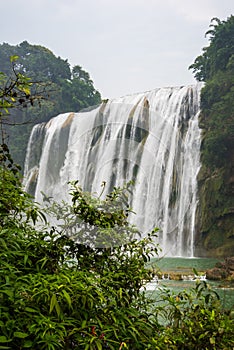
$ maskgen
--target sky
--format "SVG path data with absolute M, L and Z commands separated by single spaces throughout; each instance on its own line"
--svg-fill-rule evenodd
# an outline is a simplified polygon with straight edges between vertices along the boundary
M 89 73 L 95 87 L 101 94 L 103 98 L 114 98 L 134 93 L 152 90 L 159 87 L 189 85 L 195 83 L 192 71 L 187 69 L 202 52 L 202 48 L 210 44 L 205 34 L 208 29 L 212 18 L 217 17 L 222 20 L 226 20 L 234 11 L 233 0 L 85 0 L 0 0 L 0 11 L 1 15 L 0 30 L 0 43 L 8 43 L 15 46 L 25 40 L 30 43 L 44 46 L 51 50 L 55 55 L 68 60 L 71 66 L 79 65 Z

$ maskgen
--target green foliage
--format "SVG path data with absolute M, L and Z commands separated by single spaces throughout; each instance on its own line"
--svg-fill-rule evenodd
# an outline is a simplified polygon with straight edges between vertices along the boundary
M 222 21 L 217 18 L 213 18 L 210 25 L 211 29 L 205 35 L 209 35 L 210 45 L 207 47 L 203 48 L 203 54 L 197 57 L 195 61 L 189 68 L 193 70 L 196 78 L 200 81 L 207 81 L 213 78 L 213 76 L 219 71 L 225 71 L 234 53 L 234 17 L 232 14 L 226 21 Z
M 146 268 L 144 262 L 157 252 L 157 247 L 153 242 L 153 234 L 139 241 L 134 240 L 110 249 L 91 247 L 75 241 L 42 223 L 41 229 L 38 221 L 39 217 L 45 218 L 22 188 L 18 172 L 9 154 L 7 146 L 2 145 L 2 155 L 1 170 L 3 175 L 0 196 L 1 209 L 0 214 L 0 285 L 0 342 L 1 348 L 18 349 L 28 348 L 35 349 L 118 349 L 124 346 L 128 348 L 142 349 L 146 347 L 157 325 L 147 317 L 148 302 L 145 298 L 145 294 L 140 292 L 141 286 L 152 278 L 152 272 Z M 74 198 L 74 208 L 79 207 L 81 219 L 87 218 L 90 224 L 91 216 L 87 214 L 87 201 L 90 200 L 90 206 L 97 202 L 95 198 L 90 197 L 85 201 Z M 108 196 L 110 205 L 119 201 L 122 193 L 121 189 L 116 189 Z M 115 219 L 116 226 L 118 221 L 122 223 L 129 209 L 127 207 Z M 82 195 L 81 189 L 75 184 L 73 190 L 75 196 L 79 191 L 79 198 L 88 198 L 86 194 Z M 93 217 L 98 217 L 98 208 L 96 213 L 91 210 Z M 104 212 L 105 220 L 108 221 L 108 213 Z M 124 220 L 124 224 L 127 232 L 127 224 Z M 33 226 L 37 220 L 37 229 Z
M 65 227 L 61 233 L 43 224 L 39 225 L 40 212 L 23 191 L 17 174 L 4 167 L 5 172 L 12 173 L 4 178 L 5 189 L 9 188 L 8 197 L 12 207 L 8 208 L 8 219 L 1 210 L 0 243 L 0 340 L 2 349 L 88 349 L 98 350 L 103 349 L 173 349 L 200 348 L 205 344 L 206 349 L 224 349 L 233 342 L 233 321 L 223 314 L 215 294 L 207 288 L 206 284 L 199 284 L 191 295 L 186 291 L 175 296 L 168 291 L 162 291 L 159 297 L 165 305 L 154 305 L 142 289 L 146 282 L 152 280 L 153 272 L 145 267 L 152 255 L 157 254 L 158 248 L 155 244 L 155 231 L 141 239 L 126 239 L 123 244 L 107 247 L 99 247 L 83 244 L 68 237 L 65 233 L 70 231 Z M 117 204 L 121 202 L 120 198 L 126 198 L 126 189 L 115 188 L 104 200 L 84 193 L 75 181 L 72 190 L 74 212 L 69 214 L 80 216 L 79 222 L 73 219 L 73 223 L 88 223 L 91 234 L 93 223 L 98 230 L 103 228 L 112 230 L 120 224 L 128 236 L 127 214 L 129 210 L 128 206 L 120 208 Z M 116 208 L 118 214 L 113 221 L 108 214 L 113 210 L 104 210 L 107 201 L 111 208 Z M 0 191 L 0 200 L 6 207 L 6 202 L 2 201 L 6 194 Z M 100 208 L 103 215 L 100 227 L 98 224 L 100 217 Z M 12 177 L 16 177 L 15 187 L 12 187 Z M 28 213 L 31 204 L 31 218 Z M 37 219 L 37 229 L 33 224 Z M 10 219 L 13 214 L 14 220 Z
M 206 33 L 210 35 L 210 45 L 203 49 L 203 55 L 198 57 L 190 68 L 192 68 L 198 80 L 206 81 L 206 86 L 202 89 L 201 98 L 201 105 L 202 111 L 200 121 L 200 125 L 204 130 L 204 135 L 202 147 L 202 161 L 204 165 L 212 169 L 219 168 L 226 165 L 230 162 L 231 154 L 230 149 L 232 148 L 234 131 L 234 118 L 233 113 L 234 107 L 233 103 L 234 99 L 234 16 L 230 16 L 226 21 L 221 21 L 216 18 L 211 21 L 211 27 L 213 28 Z
M 184 291 L 177 294 L 173 294 L 169 291 L 163 291 L 161 296 L 163 301 L 163 306 L 159 306 L 156 310 L 157 314 L 161 311 L 160 316 L 164 318 L 164 322 L 167 327 L 160 332 L 159 337 L 155 343 L 155 349 L 208 349 L 231 349 L 234 345 L 234 334 L 232 322 L 228 316 L 223 314 L 219 301 L 219 297 L 209 286 L 205 281 L 197 283 L 194 289 L 190 292 Z
M 42 225 L 41 229 L 34 227 L 33 222 L 40 217 L 40 213 L 21 188 L 17 173 L 4 167 L 5 172 L 13 173 L 4 178 L 5 187 L 12 190 L 7 194 L 12 207 L 8 208 L 8 221 L 4 212 L 0 212 L 1 223 L 0 232 L 0 284 L 0 336 L 1 348 L 18 349 L 99 349 L 171 349 L 202 348 L 204 343 L 207 349 L 226 349 L 233 341 L 233 322 L 221 311 L 216 295 L 208 289 L 206 284 L 199 284 L 192 294 L 185 292 L 175 295 L 163 290 L 160 296 L 164 304 L 153 306 L 152 302 L 141 289 L 153 276 L 151 270 L 147 269 L 145 263 L 149 261 L 151 256 L 157 254 L 158 247 L 155 243 L 155 231 L 140 240 L 128 239 L 118 246 L 101 248 L 76 242 L 65 234 L 67 227 L 61 233 L 52 228 Z M 91 234 L 93 224 L 99 229 L 106 228 L 106 224 L 110 218 L 108 229 L 112 230 L 118 223 L 123 226 L 128 234 L 126 218 L 129 210 L 128 206 L 120 208 L 117 204 L 121 202 L 120 198 L 126 198 L 126 189 L 115 188 L 104 200 L 84 193 L 75 181 L 72 190 L 74 211 L 80 216 L 81 222 L 89 224 Z M 113 210 L 103 210 L 107 201 L 111 208 L 116 208 L 118 214 L 113 222 L 108 214 Z M 1 191 L 0 198 L 4 206 L 5 193 Z M 98 224 L 100 217 L 100 208 L 103 215 L 100 227 Z M 15 187 L 12 187 L 12 176 L 16 177 Z M 30 205 L 32 216 L 27 215 Z M 13 214 L 14 220 L 10 219 Z
M 130 226 L 127 220 L 129 213 L 131 210 L 128 205 L 128 196 L 130 189 L 131 183 L 127 184 L 123 189 L 114 187 L 111 193 L 109 193 L 103 201 L 100 197 L 92 197 L 90 193 L 84 192 L 80 186 L 78 186 L 78 182 L 73 182 L 72 199 L 74 213 L 82 220 L 83 226 L 79 234 L 79 241 L 86 244 L 92 245 L 94 244 L 99 247 L 110 247 L 122 245 L 127 241 L 132 240 L 137 233 L 140 233 L 132 226 Z M 103 183 L 103 192 L 105 187 L 105 183 Z
M 140 234 L 136 227 L 128 223 L 128 216 L 131 211 L 128 204 L 128 197 L 131 192 L 130 186 L 132 185 L 132 181 L 122 188 L 115 187 L 104 199 L 100 199 L 105 189 L 105 182 L 102 183 L 102 191 L 100 195 L 92 195 L 88 192 L 83 191 L 79 185 L 77 180 L 71 183 L 72 206 L 64 202 L 60 203 L 53 201 L 43 193 L 46 213 L 51 217 L 56 217 L 57 225 L 62 233 L 67 235 L 83 244 L 101 248 L 101 247 L 110 248 L 114 246 L 122 245 L 123 243 L 133 239 Z
M 11 156 L 8 147 L 5 143 L 0 146 L 0 190 L 1 194 L 0 201 L 0 225 L 5 226 L 11 224 L 14 226 L 18 223 L 20 226 L 22 219 L 29 220 L 36 222 L 39 214 L 44 220 L 45 218 L 43 213 L 39 211 L 36 207 L 32 202 L 31 197 L 25 192 L 23 190 L 21 186 L 21 177 L 19 173 L 19 166 L 14 163 Z
M 211 23 L 211 29 L 207 33 L 210 37 L 210 45 L 203 49 L 203 54 L 196 59 L 193 65 L 189 67 L 193 69 L 196 79 L 207 82 L 201 92 L 201 112 L 199 124 L 202 129 L 202 134 L 201 157 L 202 167 L 199 176 L 200 220 L 198 231 L 200 236 L 196 241 L 201 241 L 208 251 L 212 248 L 217 247 L 218 241 L 220 244 L 219 248 L 223 256 L 229 255 L 233 249 L 234 245 L 233 217 L 232 192 L 233 181 L 232 176 L 234 133 L 234 40 L 234 16 L 230 16 L 225 22 L 218 19 L 213 19 Z M 220 186 L 217 189 L 217 179 L 219 179 Z M 214 250 L 211 254 L 217 254 Z
M 213 76 L 213 79 L 208 81 L 204 89 L 202 90 L 201 99 L 202 114 L 200 120 L 200 125 L 204 130 L 204 139 L 202 147 L 202 160 L 205 165 L 211 169 L 220 168 L 227 165 L 231 159 L 231 151 L 233 142 L 234 128 L 234 117 L 233 113 L 234 107 L 234 64 L 228 66 L 227 70 L 224 72 L 219 71 L 218 73 Z M 233 62 L 234 55 L 232 59 Z
M 24 161 L 28 139 L 33 126 L 37 123 L 46 122 L 52 117 L 60 113 L 75 111 L 76 112 L 87 107 L 96 105 L 101 102 L 101 97 L 99 92 L 95 89 L 88 73 L 79 66 L 75 66 L 71 69 L 68 61 L 56 56 L 48 49 L 39 45 L 32 45 L 25 41 L 20 44 L 15 46 L 4 43 L 0 45 L 0 70 L 3 76 L 8 78 L 12 77 L 12 65 L 9 58 L 13 56 L 14 72 L 18 77 L 23 76 L 30 76 L 30 87 L 32 95 L 43 95 L 41 92 L 42 88 L 45 97 L 41 103 L 34 103 L 34 101 L 28 98 L 22 100 L 20 107 L 25 107 L 27 104 L 27 108 L 16 109 L 11 112 L 10 118 L 7 119 L 7 125 L 5 128 L 9 136 L 9 145 L 13 158 L 17 160 L 23 169 Z M 3 83 L 0 76 L 0 87 Z M 38 92 L 38 86 L 41 87 Z
M 0 74 L 0 113 L 1 123 L 3 123 L 3 118 L 9 115 L 12 108 L 26 107 L 34 105 L 35 101 L 38 102 L 44 97 L 37 91 L 36 95 L 32 91 L 33 84 L 30 78 L 21 73 L 17 71 L 17 64 L 18 56 L 12 56 L 8 59 L 11 66 L 12 71 L 10 76 L 8 76 L 2 72 Z M 39 84 L 35 85 L 38 87 Z M 36 88 L 33 89 L 36 90 Z
M 8 75 L 6 73 L 0 72 L 0 113 L 1 135 L 2 142 L 5 143 L 7 138 L 6 131 L 12 131 L 12 136 L 14 136 L 13 149 L 16 145 L 18 157 L 16 157 L 22 166 L 22 159 L 19 152 L 24 152 L 22 148 L 18 143 L 18 139 L 22 139 L 22 143 L 25 144 L 23 148 L 25 149 L 27 140 L 21 137 L 30 130 L 30 126 L 24 116 L 27 116 L 27 113 L 33 105 L 34 109 L 40 108 L 42 101 L 44 101 L 48 98 L 49 88 L 46 83 L 33 81 L 24 74 L 24 72 L 20 72 L 18 68 L 19 64 L 19 57 L 16 55 L 10 56 L 9 63 L 12 72 Z M 11 125 L 15 126 L 18 125 L 18 130 L 9 129 Z M 22 131 L 20 136 L 17 132 Z
M 89 349 L 118 349 L 124 341 L 131 348 L 142 349 L 148 341 L 148 337 L 152 336 L 154 330 L 153 323 L 147 319 L 147 314 L 145 310 L 147 303 L 144 293 L 140 293 L 140 288 L 146 281 L 151 279 L 152 273 L 144 267 L 144 261 L 149 259 L 157 250 L 153 243 L 152 236 L 139 241 L 133 241 L 121 246 L 108 250 L 88 247 L 75 242 L 66 236 L 58 233 L 53 229 L 36 230 L 23 215 L 19 216 L 15 215 L 13 221 L 5 220 L 0 232 L 0 259 L 1 263 L 0 278 L 1 283 L 0 296 L 0 322 L 1 346 L 17 349 L 23 348 L 44 349 L 74 349 L 78 347 Z M 28 210 L 28 204 L 22 203 L 20 215 Z M 15 192 L 14 197 L 20 196 L 22 193 Z M 6 177 L 4 186 L 8 187 L 8 182 Z M 15 187 L 21 187 L 19 183 Z

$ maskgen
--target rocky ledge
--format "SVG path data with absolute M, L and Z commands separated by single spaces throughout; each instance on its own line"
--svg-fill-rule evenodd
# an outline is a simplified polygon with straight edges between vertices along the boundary
M 215 267 L 210 269 L 206 271 L 206 275 L 208 280 L 225 280 L 234 281 L 234 257 L 228 257 L 222 262 L 220 262 L 216 263 Z

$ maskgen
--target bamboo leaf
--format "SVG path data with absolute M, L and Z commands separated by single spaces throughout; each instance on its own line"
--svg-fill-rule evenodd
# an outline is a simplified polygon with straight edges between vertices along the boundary
M 27 254 L 25 255 L 24 256 L 24 264 L 25 266 L 28 260 L 28 254 Z
M 0 336 L 0 343 L 3 343 L 11 341 L 7 339 L 6 336 Z
M 14 332 L 13 336 L 14 334 L 14 337 L 19 338 L 25 338 L 29 335 L 27 333 L 21 332 Z
M 55 306 L 56 311 L 58 318 L 61 314 L 61 310 L 57 300 L 57 297 L 56 299 Z
M 103 348 L 101 342 L 98 340 L 95 345 L 97 346 L 97 350 L 102 350 Z
M 33 342 L 31 340 L 27 340 L 27 342 L 26 340 L 23 346 L 23 348 L 31 348 L 32 349 Z
M 10 57 L 10 62 L 14 62 L 19 59 L 19 56 L 17 55 L 13 55 L 11 56 Z
M 64 291 L 63 289 L 63 293 L 66 300 L 70 308 L 72 307 L 72 304 L 70 296 L 65 289 Z
M 56 295 L 54 293 L 53 295 L 50 302 L 50 308 L 49 312 L 50 314 L 53 310 L 57 301 Z
M 26 306 L 25 311 L 32 313 L 36 312 L 38 311 L 34 309 L 29 307 L 27 307 Z
M 9 296 L 7 297 L 11 297 L 9 298 L 13 297 L 13 291 L 11 290 L 0 290 L 0 293 L 4 293 L 5 294 Z

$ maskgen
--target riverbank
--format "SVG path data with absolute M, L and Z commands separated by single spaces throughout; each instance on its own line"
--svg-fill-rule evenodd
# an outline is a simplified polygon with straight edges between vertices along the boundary
M 234 280 L 234 257 L 230 257 L 223 260 L 212 258 L 180 258 L 156 258 L 151 260 L 150 266 L 158 277 L 162 279 L 166 278 L 174 280 L 195 280 L 199 279 L 203 280 L 218 281 L 227 285 L 233 286 Z
M 186 258 L 176 257 L 170 258 L 164 257 L 166 258 L 155 258 L 151 259 L 149 266 L 155 272 L 155 278 L 146 288 L 149 293 L 156 293 L 155 297 L 159 294 L 161 288 L 167 288 L 176 292 L 176 293 L 182 290 L 187 290 L 196 286 L 197 280 L 202 279 L 213 289 L 217 292 L 220 297 L 223 308 L 231 310 L 234 306 L 234 281 L 226 279 L 218 280 L 209 280 L 207 272 L 211 269 L 215 268 L 216 264 L 222 267 L 223 262 L 221 259 L 209 258 Z
M 171 279 L 180 280 L 182 279 L 182 276 L 194 275 L 194 269 L 197 273 L 197 275 L 205 275 L 206 271 L 214 267 L 216 264 L 221 262 L 221 259 L 211 258 L 193 258 L 171 257 L 164 257 L 160 258 L 156 257 L 157 258 L 152 258 L 149 264 L 149 268 L 152 268 L 154 272 L 160 276 L 164 275 L 165 276 L 169 274 L 171 277 Z

